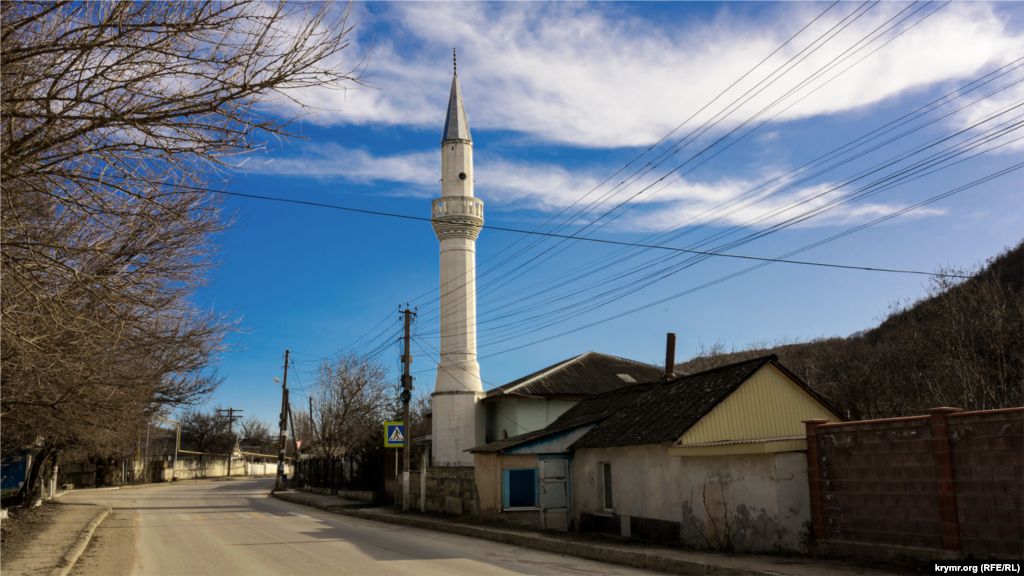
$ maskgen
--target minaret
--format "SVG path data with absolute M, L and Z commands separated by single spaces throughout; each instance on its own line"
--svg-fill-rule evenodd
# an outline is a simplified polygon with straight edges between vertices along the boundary
M 432 224 L 440 244 L 440 359 L 432 402 L 432 440 L 433 464 L 439 466 L 473 466 L 473 456 L 464 450 L 484 443 L 484 412 L 479 400 L 484 396 L 477 359 L 476 341 L 475 242 L 483 225 L 483 202 L 473 197 L 473 173 L 472 142 L 456 70 L 453 78 L 441 145 L 442 177 L 442 196 L 432 201 Z

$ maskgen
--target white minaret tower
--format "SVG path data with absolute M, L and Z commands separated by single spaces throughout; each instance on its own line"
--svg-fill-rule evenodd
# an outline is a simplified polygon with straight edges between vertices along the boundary
M 473 196 L 473 173 L 472 142 L 456 70 L 453 78 L 441 145 L 442 173 L 442 196 L 432 201 L 432 224 L 440 244 L 440 359 L 432 402 L 432 440 L 433 464 L 437 466 L 473 466 L 473 456 L 464 450 L 484 443 L 484 410 L 479 401 L 484 395 L 477 358 L 476 339 L 475 242 L 483 225 L 483 202 Z

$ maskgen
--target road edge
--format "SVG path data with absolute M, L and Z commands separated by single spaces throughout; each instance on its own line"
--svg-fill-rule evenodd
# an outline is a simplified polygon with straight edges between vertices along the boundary
M 413 517 L 368 513 L 363 510 L 329 505 L 273 490 L 271 496 L 292 503 L 313 507 L 332 513 L 404 526 L 444 532 L 560 554 L 648 570 L 679 574 L 760 576 L 778 576 L 779 572 L 764 570 L 755 570 L 669 557 L 637 550 L 625 550 L 578 542 L 569 542 L 551 537 L 498 530 L 492 530 L 480 527 Z
M 112 486 L 81 488 L 59 491 L 51 498 L 44 499 L 47 500 L 53 500 L 68 494 L 80 493 L 94 491 L 126 490 L 159 487 L 166 487 L 204 483 L 269 478 L 276 477 L 272 473 L 267 475 L 249 476 L 239 476 L 200 478 L 169 482 L 158 482 L 135 484 L 127 484 L 116 486 Z
M 62 557 L 59 565 L 49 572 L 49 576 L 67 576 L 77 561 L 85 551 L 95 531 L 112 510 L 110 507 L 105 507 L 92 519 L 77 539 L 69 551 Z

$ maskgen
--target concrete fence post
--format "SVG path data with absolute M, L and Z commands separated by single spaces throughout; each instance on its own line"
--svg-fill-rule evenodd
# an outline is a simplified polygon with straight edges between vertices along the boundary
M 807 455 L 808 476 L 812 533 L 814 539 L 818 542 L 824 542 L 826 538 L 823 493 L 823 486 L 816 430 L 818 426 L 830 422 L 824 418 L 801 421 L 806 425 L 807 446 L 808 450 Z
M 426 480 L 427 472 L 427 466 L 426 462 L 427 454 L 425 450 L 421 458 L 420 485 L 421 494 L 420 495 L 420 512 L 426 512 L 426 498 L 427 484 Z
M 925 410 L 930 415 L 932 439 L 932 447 L 936 465 L 936 476 L 939 494 L 943 548 L 952 551 L 961 551 L 960 530 L 957 509 L 956 495 L 953 474 L 951 449 L 948 432 L 947 416 L 963 411 L 959 408 L 940 407 Z

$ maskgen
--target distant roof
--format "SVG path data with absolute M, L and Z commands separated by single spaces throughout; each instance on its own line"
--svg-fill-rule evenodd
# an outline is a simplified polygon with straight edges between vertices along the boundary
M 472 140 L 457 75 L 453 77 L 448 107 L 446 114 L 442 142 L 450 140 Z
M 612 414 L 597 426 L 571 445 L 570 449 L 624 446 L 665 443 L 675 441 L 755 373 L 767 364 L 772 363 L 781 369 L 795 382 L 821 403 L 828 406 L 793 374 L 778 364 L 776 355 L 770 355 L 728 365 L 668 381 L 655 383 L 649 386 L 626 406 Z
M 648 389 L 653 384 L 640 384 L 586 397 L 572 407 L 545 428 L 533 431 L 472 448 L 467 451 L 477 453 L 489 453 L 500 452 L 530 442 L 582 426 L 599 422 L 625 406 L 638 394 Z
M 638 383 L 648 382 L 660 378 L 663 374 L 662 368 L 636 361 L 600 353 L 589 351 L 578 356 L 562 361 L 487 392 L 484 401 L 493 401 L 506 396 L 574 396 L 581 397 L 615 390 Z

